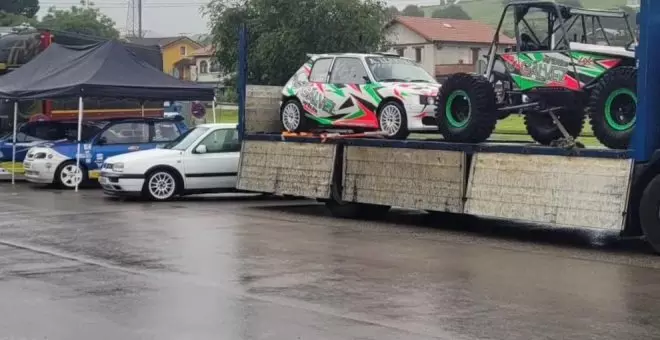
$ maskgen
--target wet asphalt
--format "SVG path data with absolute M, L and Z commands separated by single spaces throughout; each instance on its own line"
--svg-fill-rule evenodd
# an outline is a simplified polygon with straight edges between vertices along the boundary
M 159 204 L 146 202 L 106 200 L 98 190 L 84 190 L 78 193 L 2 183 L 0 187 L 0 339 L 236 339 L 333 339 L 509 339 L 652 339 L 660 337 L 660 256 L 653 255 L 645 244 L 636 240 L 620 241 L 614 235 L 506 224 L 490 221 L 470 221 L 469 225 L 460 225 L 453 216 L 432 217 L 411 211 L 390 211 L 385 221 L 356 221 L 331 218 L 317 202 L 246 196 L 209 196 Z

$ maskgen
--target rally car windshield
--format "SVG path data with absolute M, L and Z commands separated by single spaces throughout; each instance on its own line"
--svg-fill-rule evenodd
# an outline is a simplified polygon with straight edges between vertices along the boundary
M 187 131 L 181 135 L 176 139 L 163 147 L 165 149 L 170 149 L 174 150 L 183 151 L 187 149 L 201 136 L 209 129 L 205 127 L 197 127 Z
M 435 79 L 418 64 L 411 60 L 402 58 L 392 57 L 366 57 L 367 64 L 373 75 L 376 81 L 383 82 L 409 82 L 432 83 L 436 83 Z

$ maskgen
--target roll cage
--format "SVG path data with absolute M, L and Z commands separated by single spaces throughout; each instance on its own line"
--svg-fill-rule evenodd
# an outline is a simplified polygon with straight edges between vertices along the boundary
M 582 32 L 578 40 L 577 34 L 574 34 L 573 42 L 586 43 L 590 25 L 591 35 L 595 37 L 596 33 L 600 30 L 607 45 L 611 45 L 601 18 L 619 18 L 623 20 L 630 40 L 626 45 L 627 50 L 637 44 L 637 38 L 630 26 L 627 13 L 620 11 L 592 10 L 562 5 L 552 1 L 545 1 L 533 0 L 531 1 L 515 1 L 505 5 L 489 50 L 488 59 L 486 67 L 486 76 L 490 78 L 499 44 L 500 33 L 509 9 L 513 9 L 514 19 L 515 51 L 521 52 L 530 51 L 551 51 L 555 50 L 570 51 L 570 38 L 569 33 L 574 26 L 578 24 Z M 543 13 L 547 22 L 547 36 L 542 40 L 538 37 L 526 17 L 530 13 Z M 521 34 L 521 26 L 525 27 L 527 32 Z

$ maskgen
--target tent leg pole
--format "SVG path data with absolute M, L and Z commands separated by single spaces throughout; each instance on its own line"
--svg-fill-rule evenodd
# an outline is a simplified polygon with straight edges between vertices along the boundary
M 216 106 L 217 100 L 216 102 L 216 97 L 214 96 L 212 104 L 212 105 L 213 123 L 217 123 L 216 112 Z
M 17 132 L 17 127 L 18 105 L 18 101 L 15 101 L 14 104 L 13 126 L 13 130 L 12 161 L 12 175 L 11 179 L 12 185 L 15 185 L 16 165 L 16 154 Z
M 80 172 L 81 180 L 84 178 L 80 164 L 81 143 L 82 135 L 82 130 L 83 108 L 83 97 L 81 96 L 79 97 L 78 120 L 78 127 L 77 136 L 78 144 L 77 142 L 76 164 L 77 170 Z M 75 192 L 78 192 L 79 188 L 79 183 L 80 182 L 76 181 Z

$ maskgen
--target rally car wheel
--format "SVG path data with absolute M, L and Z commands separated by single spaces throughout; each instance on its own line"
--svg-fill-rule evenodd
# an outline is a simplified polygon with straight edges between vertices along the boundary
M 299 101 L 294 99 L 292 99 L 285 102 L 280 111 L 280 119 L 284 130 L 290 132 L 306 132 L 307 128 L 307 123 L 303 108 Z
M 660 175 L 657 175 L 647 186 L 643 192 L 639 207 L 639 221 L 645 237 L 648 242 L 652 245 L 656 252 L 660 253 Z
M 495 128 L 499 114 L 496 109 L 496 97 L 493 85 L 484 76 L 458 73 L 449 77 L 444 83 L 438 93 L 436 115 L 439 130 L 445 140 L 454 142 L 479 143 L 487 140 Z
M 172 199 L 178 192 L 178 182 L 175 176 L 170 171 L 164 170 L 158 170 L 149 174 L 146 179 L 143 189 L 145 196 L 154 201 L 164 201 Z
M 619 67 L 605 74 L 598 82 L 592 91 L 589 99 L 588 110 L 594 135 L 604 145 L 613 149 L 624 149 L 628 148 L 636 120 L 636 109 L 637 101 L 636 88 L 637 70 L 633 67 Z
M 406 139 L 410 133 L 408 129 L 406 111 L 402 105 L 394 101 L 388 101 L 379 108 L 378 115 L 379 129 L 386 133 L 386 137 L 392 139 Z
M 63 163 L 58 167 L 55 173 L 55 183 L 58 187 L 66 189 L 74 189 L 77 185 L 79 186 L 87 181 L 88 174 L 84 167 L 78 167 L 75 160 L 71 160 Z
M 524 122 L 528 133 L 537 143 L 544 145 L 549 145 L 554 141 L 564 138 L 562 133 L 549 114 L 545 113 L 527 113 L 524 118 Z M 570 136 L 577 138 L 580 134 L 584 126 L 585 116 L 580 110 L 563 109 L 554 112 L 555 114 Z

